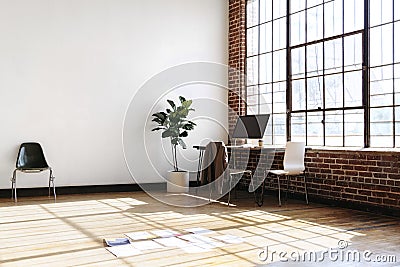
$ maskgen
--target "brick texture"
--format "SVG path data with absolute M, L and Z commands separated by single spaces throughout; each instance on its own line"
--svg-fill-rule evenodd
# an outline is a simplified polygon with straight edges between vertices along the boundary
M 228 98 L 229 112 L 228 110 L 229 126 L 229 132 L 231 135 L 238 115 L 243 115 L 246 113 L 245 98 L 245 79 L 244 72 L 245 74 L 246 39 L 245 28 L 246 18 L 245 16 L 246 0 L 229 0 L 229 55 L 228 62 L 229 66 L 228 81 L 229 93 Z
M 310 198 L 314 201 L 325 199 L 386 208 L 400 209 L 400 152 L 347 151 L 343 150 L 319 150 L 313 149 L 306 152 L 306 168 L 308 183 L 308 190 Z M 245 74 L 246 36 L 245 31 L 246 19 L 245 14 L 246 0 L 229 0 L 229 80 L 228 84 L 230 91 L 228 98 L 229 109 L 229 124 L 230 134 L 233 129 L 237 116 L 246 114 L 245 97 Z M 254 170 L 259 160 L 259 150 L 252 150 L 248 160 L 238 152 L 234 152 L 240 164 L 247 164 L 248 169 Z M 294 193 L 302 194 L 304 190 L 302 177 L 293 177 L 289 185 L 289 190 Z M 284 152 L 276 152 L 271 169 L 281 169 Z M 277 188 L 276 178 L 269 176 L 267 186 L 273 189 Z M 259 178 L 263 177 L 263 172 L 254 174 Z M 248 184 L 249 179 L 243 179 L 244 186 Z M 287 188 L 284 182 L 283 188 Z

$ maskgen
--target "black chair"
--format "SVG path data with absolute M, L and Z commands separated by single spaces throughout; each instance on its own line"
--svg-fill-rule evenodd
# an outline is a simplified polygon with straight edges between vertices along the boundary
M 38 143 L 29 142 L 31 143 L 22 143 L 20 146 L 17 158 L 16 164 L 16 168 L 13 173 L 11 180 L 12 184 L 12 199 L 14 198 L 15 202 L 17 202 L 17 194 L 16 175 L 18 171 L 25 173 L 36 173 L 49 170 L 49 197 L 51 193 L 50 189 L 52 184 L 54 199 L 56 199 L 56 196 L 53 172 L 51 167 L 49 167 L 46 161 L 41 145 Z

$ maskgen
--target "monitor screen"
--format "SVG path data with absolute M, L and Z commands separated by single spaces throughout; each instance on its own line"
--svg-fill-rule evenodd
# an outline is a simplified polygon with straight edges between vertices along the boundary
M 232 138 L 239 138 L 258 139 L 262 139 L 264 135 L 265 130 L 269 120 L 270 114 L 262 114 L 258 115 L 251 115 L 239 116 L 233 133 Z

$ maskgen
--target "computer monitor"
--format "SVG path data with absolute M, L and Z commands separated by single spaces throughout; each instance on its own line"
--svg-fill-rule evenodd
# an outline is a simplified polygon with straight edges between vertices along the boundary
M 236 123 L 232 137 L 233 138 L 259 139 L 263 138 L 265 130 L 269 120 L 270 114 L 260 114 L 258 115 L 251 115 L 239 116 Z

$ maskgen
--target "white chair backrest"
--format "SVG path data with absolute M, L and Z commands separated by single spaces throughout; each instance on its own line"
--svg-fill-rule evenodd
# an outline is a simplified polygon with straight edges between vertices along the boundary
M 304 161 L 305 149 L 305 142 L 287 142 L 285 151 L 283 164 L 284 166 L 284 170 L 288 172 L 290 176 L 291 175 L 294 175 L 302 173 L 305 169 Z

